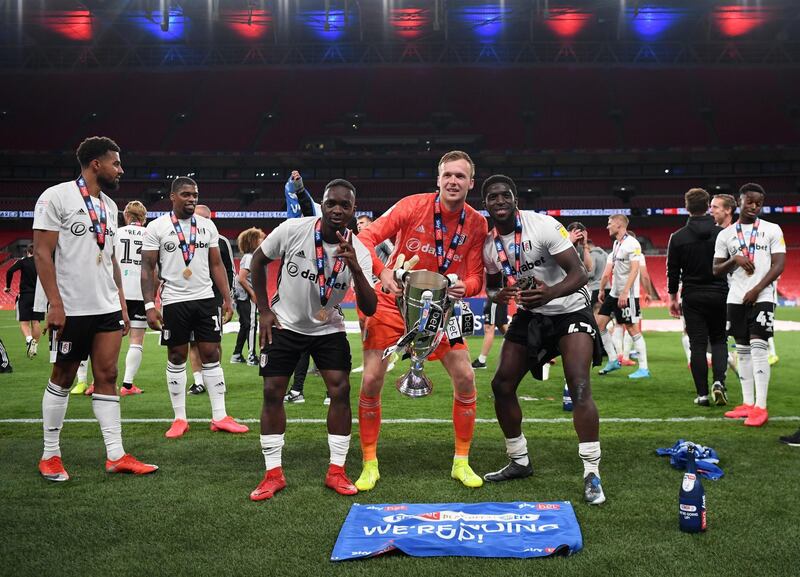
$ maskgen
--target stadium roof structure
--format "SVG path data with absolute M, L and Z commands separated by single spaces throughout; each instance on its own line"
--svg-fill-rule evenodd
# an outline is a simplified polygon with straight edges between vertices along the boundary
M 83 0 L 45 0 L 38 2 L 0 0 L 0 70 L 152 68 L 365 65 L 506 65 L 669 66 L 722 65 L 797 66 L 800 61 L 800 4 L 795 0 L 703 0 L 439 0 Z

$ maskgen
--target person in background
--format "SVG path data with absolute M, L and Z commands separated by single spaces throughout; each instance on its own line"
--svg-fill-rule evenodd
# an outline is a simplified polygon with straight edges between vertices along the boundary
M 194 341 L 190 339 L 189 348 L 189 358 L 194 382 L 188 390 L 189 394 L 196 395 L 206 392 L 202 368 L 202 362 L 196 346 L 193 346 Z M 234 270 L 233 257 L 233 252 L 229 240 L 223 235 L 219 235 L 219 247 L 220 255 L 225 272 L 229 287 L 233 287 L 233 274 Z M 221 309 L 223 300 L 220 290 L 213 284 L 214 298 L 218 311 L 219 318 L 223 318 Z M 195 214 L 210 219 L 212 214 L 210 209 L 207 205 L 199 204 L 195 207 Z M 220 360 L 222 357 L 221 340 L 219 344 L 220 354 Z M 255 364 L 254 360 L 251 364 Z
M 639 369 L 628 376 L 632 379 L 649 378 L 650 374 L 648 366 L 645 341 L 638 324 L 641 312 L 639 300 L 641 259 L 641 246 L 637 240 L 627 232 L 629 219 L 623 213 L 609 216 L 607 227 L 610 237 L 614 239 L 612 253 L 601 281 L 599 296 L 601 308 L 598 314 L 598 324 L 602 341 L 608 357 L 608 362 L 598 374 L 604 375 L 621 368 L 622 364 L 618 357 L 618 350 L 613 341 L 612 335 L 606 330 L 613 314 L 617 324 L 624 325 L 626 330 L 631 334 L 638 357 Z M 611 291 L 607 298 L 604 292 L 605 284 L 611 280 Z
M 150 222 L 147 226 L 143 244 L 141 285 L 149 327 L 161 332 L 161 343 L 168 348 L 167 356 L 166 379 L 174 415 L 173 423 L 165 434 L 167 438 L 180 438 L 190 429 L 186 413 L 186 360 L 189 353 L 189 341 L 193 335 L 202 363 L 203 380 L 207 385 L 211 407 L 211 430 L 240 434 L 250 430 L 227 414 L 225 398 L 227 388 L 220 360 L 220 344 L 222 327 L 232 314 L 232 305 L 225 268 L 220 255 L 218 230 L 211 220 L 195 213 L 199 193 L 196 181 L 187 177 L 178 177 L 171 183 L 172 210 Z M 158 277 L 163 280 L 161 292 L 164 317 L 154 304 L 157 281 L 156 264 L 159 268 Z M 222 298 L 221 311 L 211 285 L 216 285 Z
M 243 353 L 243 347 L 247 342 L 249 351 L 248 360 L 255 364 L 257 347 L 256 342 L 256 336 L 258 331 L 257 314 L 257 309 L 255 305 L 255 295 L 252 288 L 252 280 L 250 268 L 253 253 L 266 236 L 260 228 L 251 227 L 241 232 L 236 240 L 241 255 L 235 285 L 237 287 L 236 306 L 239 319 L 239 330 L 234 350 L 230 360 L 231 363 L 246 363 Z
M 139 201 L 132 201 L 127 204 L 123 212 L 125 226 L 120 228 L 115 240 L 115 253 L 121 273 L 131 327 L 129 334 L 129 348 L 126 355 L 125 370 L 119 396 L 142 394 L 142 390 L 133 383 L 142 361 L 144 338 L 147 322 L 141 290 L 141 256 L 147 212 L 146 207 Z
M 690 341 L 690 366 L 697 394 L 694 403 L 700 406 L 710 406 L 706 352 L 709 342 L 712 350 L 713 384 L 710 393 L 715 405 L 727 405 L 727 390 L 725 386 L 725 376 L 727 365 L 727 353 L 725 327 L 726 301 L 728 286 L 726 279 L 713 276 L 714 249 L 718 235 L 722 230 L 708 213 L 709 205 L 709 195 L 703 188 L 692 188 L 685 195 L 685 206 L 690 215 L 687 224 L 670 236 L 668 247 L 667 272 L 670 314 L 676 318 L 683 316 Z M 678 297 L 679 285 L 681 289 L 680 301 Z
M 394 246 L 391 240 L 387 239 L 375 247 L 375 253 L 379 260 L 385 265 L 394 250 Z M 356 219 L 357 227 L 357 232 L 360 233 L 370 225 L 374 221 L 369 215 L 361 215 Z M 365 329 L 366 317 L 356 305 L 356 310 L 358 317 L 362 340 L 365 338 Z M 394 367 L 398 358 L 397 353 L 393 353 L 390 358 L 389 366 L 386 368 L 389 373 Z M 364 369 L 363 363 L 351 371 L 354 373 L 361 373 Z M 377 284 L 378 280 L 376 276 L 373 281 Z
M 742 391 L 742 404 L 724 414 L 728 418 L 744 418 L 745 426 L 760 427 L 768 422 L 767 398 L 770 375 L 767 339 L 774 333 L 774 315 L 777 298 L 777 280 L 784 268 L 786 255 L 785 240 L 780 226 L 759 218 L 766 197 L 763 187 L 756 183 L 747 183 L 741 187 L 739 200 L 740 212 L 737 222 L 720 232 L 716 239 L 713 270 L 715 275 L 722 277 L 729 275 L 729 287 L 727 299 L 727 311 L 728 333 L 735 338 L 738 358 L 738 370 Z
M 15 304 L 17 321 L 26 342 L 26 354 L 31 359 L 37 355 L 38 349 L 38 342 L 41 335 L 40 322 L 44 320 L 44 315 L 35 311 L 33 306 L 36 287 L 38 278 L 34 256 L 34 244 L 26 246 L 26 255 L 18 260 L 7 270 L 5 292 L 10 294 L 13 275 L 20 270 L 19 292 Z

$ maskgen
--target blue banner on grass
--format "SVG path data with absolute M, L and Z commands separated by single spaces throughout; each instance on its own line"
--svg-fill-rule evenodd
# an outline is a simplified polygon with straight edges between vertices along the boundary
M 523 558 L 573 554 L 582 549 L 582 535 L 570 501 L 555 502 L 463 503 L 353 505 L 343 525 L 331 556 L 332 562 L 376 556 L 397 549 L 409 555 L 421 557 L 439 556 L 506 557 Z

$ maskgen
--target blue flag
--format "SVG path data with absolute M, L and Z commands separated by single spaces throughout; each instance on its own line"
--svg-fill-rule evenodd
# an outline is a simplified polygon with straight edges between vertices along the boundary
M 300 200 L 298 199 L 298 195 L 302 196 L 305 202 L 307 207 L 313 207 L 314 216 L 321 216 L 321 210 L 320 205 L 315 202 L 306 188 L 302 185 L 302 179 L 298 181 L 294 181 L 290 178 L 285 184 L 284 190 L 285 194 L 287 210 L 287 219 L 294 218 L 299 218 L 304 216 Z M 299 185 L 299 190 L 296 189 Z
M 331 556 L 331 561 L 337 561 L 373 557 L 397 549 L 409 555 L 421 557 L 441 556 L 502 557 L 524 558 L 574 554 L 582 549 L 582 534 L 570 502 L 556 502 L 462 503 L 353 505 L 343 525 Z
M 287 218 L 298 218 L 303 216 L 299 202 L 295 190 L 294 181 L 290 178 L 286 183 L 284 188 L 285 192 L 287 211 Z

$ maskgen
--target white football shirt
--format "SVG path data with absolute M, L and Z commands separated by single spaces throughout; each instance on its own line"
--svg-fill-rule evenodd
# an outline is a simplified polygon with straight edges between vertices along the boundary
M 556 261 L 554 256 L 568 250 L 575 250 L 569 239 L 569 235 L 565 228 L 553 217 L 530 211 L 520 211 L 522 225 L 521 242 L 520 287 L 527 287 L 534 278 L 548 286 L 552 286 L 563 280 L 567 274 Z M 590 298 L 586 285 L 574 293 L 553 300 L 544 305 L 528 310 L 550 316 L 574 312 L 589 306 Z M 484 265 L 489 275 L 503 271 L 494 241 L 494 236 L 491 231 L 486 237 L 483 250 Z M 515 270 L 514 232 L 501 236 L 511 268 Z
M 166 305 L 174 303 L 205 299 L 214 297 L 209 264 L 209 252 L 211 248 L 219 248 L 219 235 L 216 227 L 210 219 L 195 215 L 197 229 L 195 253 L 188 268 L 193 272 L 188 279 L 184 277 L 183 271 L 187 268 L 169 212 L 150 222 L 145 229 L 143 251 L 158 250 L 159 278 L 163 280 L 161 291 L 162 304 Z M 190 239 L 191 219 L 178 220 L 188 245 Z
M 321 335 L 345 331 L 344 316 L 339 306 L 352 282 L 352 274 L 346 265 L 338 275 L 329 299 L 325 307 L 329 317 L 324 321 L 315 317 L 323 307 L 320 300 L 315 253 L 314 230 L 318 217 L 302 217 L 285 221 L 270 233 L 260 245 L 263 254 L 271 260 L 282 259 L 282 263 L 277 291 L 272 300 L 271 306 L 283 328 L 306 335 Z M 351 241 L 355 249 L 358 261 L 365 277 L 372 287 L 372 263 L 370 254 L 356 235 L 351 235 Z M 323 248 L 325 255 L 325 280 L 330 278 L 339 244 L 330 244 L 323 241 Z
M 143 300 L 141 288 L 141 255 L 146 227 L 136 224 L 120 227 L 117 234 L 115 244 L 115 253 L 121 273 L 123 290 L 126 300 L 139 301 Z
M 107 216 L 106 240 L 102 253 L 101 262 L 96 261 L 100 250 L 97 244 L 97 238 L 83 198 L 75 181 L 68 181 L 49 188 L 42 193 L 35 206 L 33 229 L 58 232 L 58 240 L 54 257 L 57 283 L 66 316 L 85 316 L 111 313 L 121 310 L 118 290 L 113 277 L 113 263 L 114 241 L 117 230 L 117 206 L 104 192 L 100 195 L 105 205 Z M 99 219 L 99 199 L 91 198 Z
M 636 238 L 630 235 L 625 235 L 622 240 L 615 240 L 612 248 L 611 261 L 613 267 L 612 274 L 612 280 L 610 296 L 618 298 L 628 279 L 631 272 L 631 266 L 632 262 L 636 261 L 640 262 L 640 267 L 644 265 L 642 252 L 640 244 Z M 631 287 L 629 298 L 638 298 L 640 291 L 640 279 L 641 275 L 637 273 L 636 277 Z
M 728 275 L 729 287 L 727 303 L 734 304 L 742 304 L 744 295 L 753 288 L 765 277 L 771 266 L 772 254 L 786 253 L 784 236 L 779 225 L 759 219 L 754 258 L 755 272 L 749 276 L 741 267 L 737 267 Z M 715 246 L 715 258 L 722 258 L 727 259 L 736 254 L 743 254 L 734 223 L 718 234 Z M 758 297 L 756 302 L 777 302 L 776 282 L 773 282 L 762 290 Z M 749 251 L 750 245 L 750 235 L 753 227 L 752 223 L 741 226 L 744 241 Z

